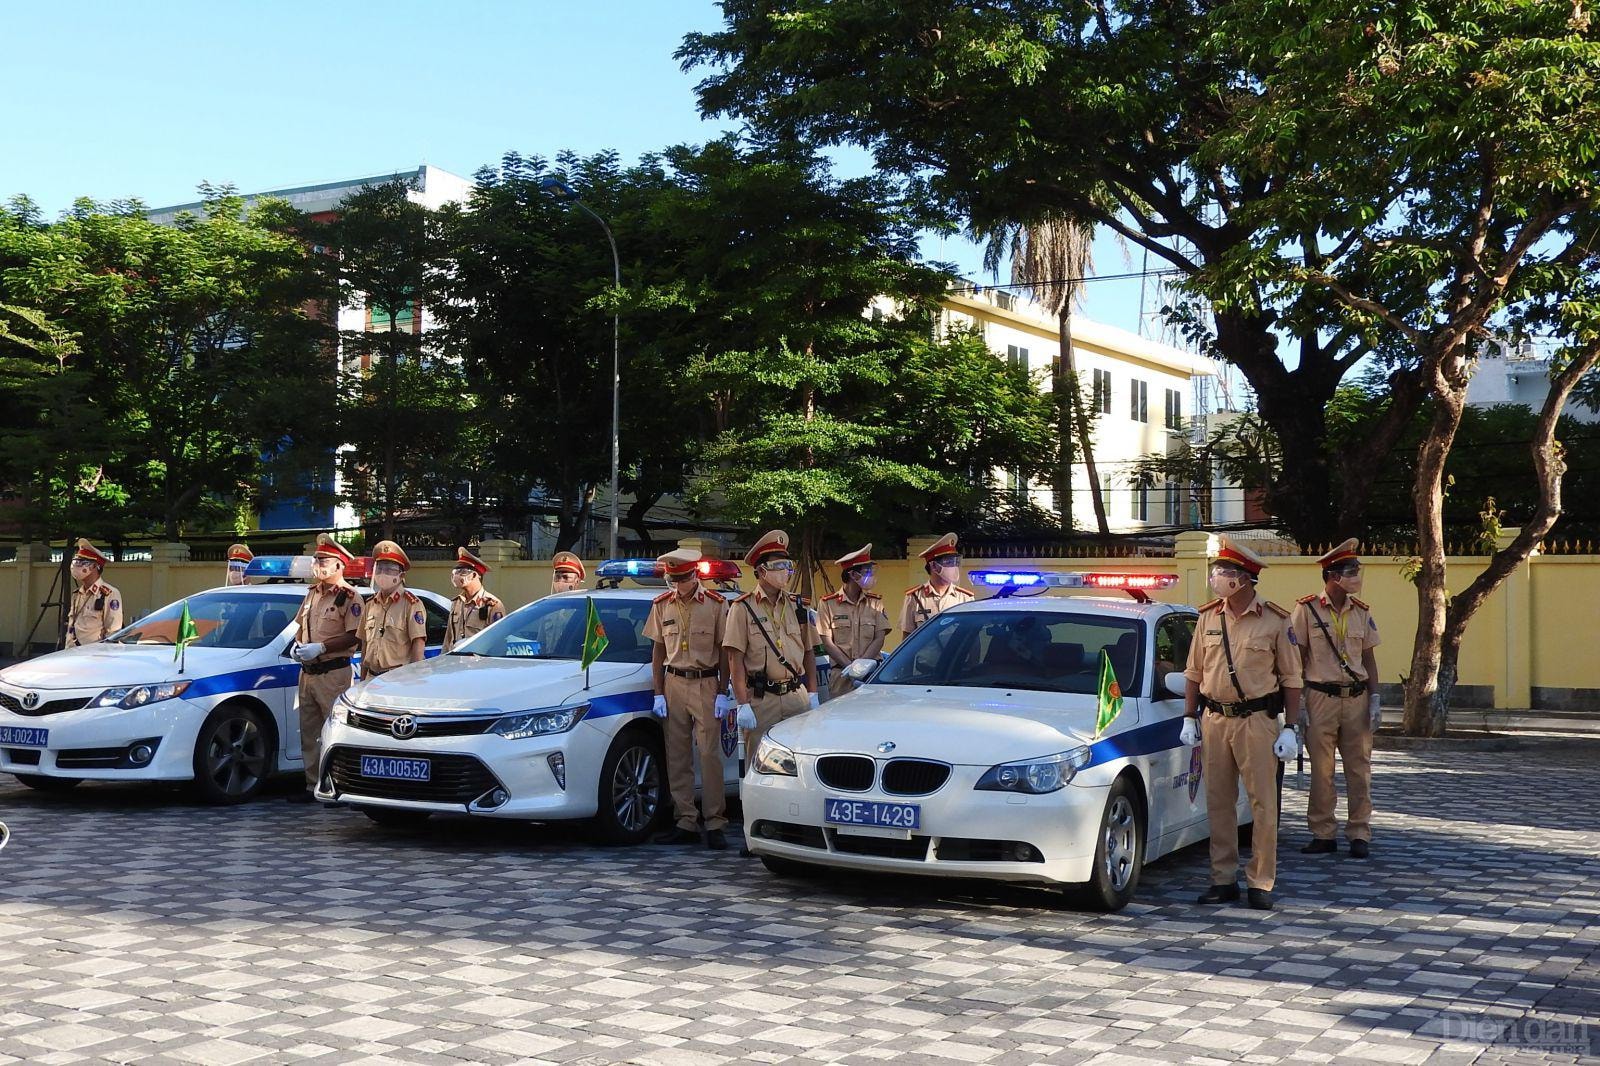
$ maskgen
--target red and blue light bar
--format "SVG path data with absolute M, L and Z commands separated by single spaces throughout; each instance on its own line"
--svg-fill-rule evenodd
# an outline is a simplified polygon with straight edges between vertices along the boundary
M 263 555 L 252 558 L 245 567 L 244 575 L 247 580 L 258 580 L 272 582 L 309 582 L 313 580 L 312 569 L 313 557 L 309 555 Z M 370 576 L 372 559 L 366 555 L 355 558 L 345 566 L 344 575 L 347 580 L 365 579 Z
M 651 559 L 613 559 L 602 562 L 596 570 L 597 579 L 608 581 L 619 581 L 629 578 L 640 584 L 664 584 L 664 566 L 659 561 Z M 701 559 L 696 564 L 698 576 L 701 581 L 726 582 L 737 581 L 740 575 L 738 564 L 728 560 Z
M 1102 591 L 1124 591 L 1137 600 L 1145 601 L 1149 591 L 1176 587 L 1180 575 L 1157 573 L 1130 573 L 1010 569 L 985 569 L 970 572 L 969 576 L 974 585 L 999 597 L 1040 595 L 1051 588 Z

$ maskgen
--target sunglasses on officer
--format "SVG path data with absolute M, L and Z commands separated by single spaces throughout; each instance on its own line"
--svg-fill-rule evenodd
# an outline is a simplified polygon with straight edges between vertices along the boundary
M 962 556 L 958 554 L 948 554 L 936 557 L 931 561 L 931 565 L 943 567 L 948 566 L 959 566 L 962 562 Z
M 850 580 L 858 580 L 862 577 L 867 576 L 872 576 L 875 572 L 875 565 L 865 565 L 864 566 L 854 567 L 845 572 L 844 577 Z
M 1217 562 L 1210 565 L 1208 573 L 1214 577 L 1221 576 L 1232 577 L 1243 579 L 1249 577 L 1248 572 L 1243 568 L 1233 564 L 1224 562 Z
M 461 575 L 477 574 L 476 568 L 466 565 L 459 565 L 452 568 L 452 574 Z
M 795 568 L 793 561 L 787 558 L 773 558 L 762 562 L 759 569 L 771 572 L 793 572 Z

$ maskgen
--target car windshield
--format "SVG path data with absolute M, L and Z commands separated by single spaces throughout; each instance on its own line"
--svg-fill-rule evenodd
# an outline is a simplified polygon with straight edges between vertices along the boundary
M 198 636 L 189 646 L 243 650 L 260 648 L 277 639 L 293 619 L 302 597 L 292 593 L 281 595 L 215 589 L 166 606 L 108 637 L 108 643 L 175 646 L 184 602 L 187 606 Z
M 589 601 L 593 600 L 608 643 L 597 661 L 645 664 L 651 661 L 652 643 L 641 634 L 650 606 L 650 600 L 599 596 L 566 595 L 549 597 L 516 610 L 452 650 L 452 654 L 496 657 L 581 660 Z
M 1090 694 L 1098 692 L 1102 650 L 1108 655 L 1116 678 L 1123 693 L 1136 693 L 1142 648 L 1139 621 L 1063 612 L 978 610 L 949 612 L 935 616 L 897 648 L 872 682 L 878 684 L 985 687 Z

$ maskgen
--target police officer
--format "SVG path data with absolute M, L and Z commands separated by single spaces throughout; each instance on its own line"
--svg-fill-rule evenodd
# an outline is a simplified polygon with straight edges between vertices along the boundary
M 364 679 L 374 678 L 405 664 L 422 660 L 425 654 L 426 622 L 425 609 L 419 597 L 403 586 L 404 575 L 410 565 L 408 556 L 396 542 L 386 540 L 376 543 L 372 556 L 374 594 L 368 604 L 361 631 L 362 653 L 362 675 Z
M 1289 722 L 1279 723 L 1279 713 L 1299 708 L 1300 664 L 1286 609 L 1257 597 L 1255 586 L 1265 563 L 1253 552 L 1223 535 L 1210 565 L 1209 584 L 1217 598 L 1199 608 L 1198 626 L 1189 650 L 1182 742 L 1190 747 L 1204 739 L 1201 756 L 1210 827 L 1211 887 L 1198 898 L 1201 904 L 1216 904 L 1238 900 L 1238 836 L 1235 814 L 1239 780 L 1243 780 L 1253 816 L 1252 856 L 1246 871 L 1250 907 L 1271 910 L 1276 867 L 1278 763 L 1298 753 L 1298 742 Z
M 843 674 L 844 668 L 858 658 L 876 659 L 881 652 L 890 627 L 882 598 L 872 591 L 875 580 L 875 569 L 869 544 L 835 561 L 841 569 L 841 588 L 820 601 L 817 614 L 819 634 L 833 667 L 829 680 L 829 696 L 840 696 L 854 689 L 857 685 Z
M 235 543 L 228 548 L 226 557 L 227 561 L 225 586 L 237 586 L 245 584 L 245 574 L 249 563 L 253 558 L 253 553 L 245 543 Z
M 302 665 L 297 697 L 301 747 L 308 789 L 289 797 L 289 802 L 311 802 L 320 774 L 320 743 L 322 729 L 339 695 L 348 689 L 352 680 L 351 654 L 359 647 L 358 631 L 362 614 L 359 592 L 344 580 L 345 568 L 354 558 L 326 532 L 318 535 L 312 571 L 314 581 L 295 616 L 296 642 L 291 653 Z
M 762 536 L 744 558 L 757 577 L 757 590 L 738 597 L 729 607 L 723 644 L 728 650 L 727 669 L 738 707 L 737 725 L 745 731 L 746 756 L 752 758 L 761 739 L 771 726 L 819 705 L 815 652 L 818 641 L 814 618 L 804 600 L 787 592 L 795 568 L 788 551 L 790 539 L 786 531 L 774 530 Z
M 957 552 L 957 535 L 949 532 L 921 553 L 929 580 L 907 590 L 904 597 L 899 627 L 903 635 L 908 636 L 928 620 L 949 607 L 971 600 L 975 594 L 959 585 L 961 557 Z
M 1313 766 L 1307 820 L 1313 839 L 1301 852 L 1317 855 L 1336 852 L 1334 762 L 1336 749 L 1343 763 L 1347 792 L 1348 819 L 1344 828 L 1351 858 L 1368 858 L 1371 833 L 1371 745 L 1381 712 L 1376 683 L 1378 677 L 1374 651 L 1380 640 L 1369 607 L 1355 595 L 1362 586 L 1362 568 L 1356 539 L 1348 539 L 1320 558 L 1324 592 L 1299 598 L 1291 620 L 1303 666 L 1308 752 Z
M 582 561 L 574 553 L 563 551 L 555 554 L 552 561 L 551 594 L 565 592 L 582 587 L 586 574 Z
M 96 548 L 87 539 L 79 538 L 76 543 L 76 552 L 70 564 L 70 570 L 76 585 L 71 595 L 64 646 L 70 648 L 99 642 L 123 627 L 121 593 L 113 586 L 100 579 L 110 559 Z
M 665 720 L 666 760 L 669 787 L 676 812 L 676 828 L 658 837 L 655 842 L 668 845 L 697 844 L 701 841 L 694 795 L 694 746 L 698 748 L 706 847 L 716 850 L 726 849 L 725 786 L 720 724 L 730 711 L 723 644 L 727 603 L 719 593 L 700 587 L 698 565 L 702 553 L 689 549 L 678 549 L 657 558 L 672 588 L 654 599 L 642 631 L 652 642 L 653 714 Z
M 489 568 L 486 563 L 463 547 L 458 547 L 457 562 L 451 573 L 451 583 L 460 591 L 452 602 L 450 615 L 442 645 L 442 652 L 447 653 L 456 645 L 503 617 L 505 612 L 502 601 L 485 589 L 482 580 Z

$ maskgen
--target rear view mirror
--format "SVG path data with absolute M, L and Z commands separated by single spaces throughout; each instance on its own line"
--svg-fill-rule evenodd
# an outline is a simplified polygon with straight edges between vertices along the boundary
M 843 671 L 845 677 L 858 684 L 864 683 L 867 679 L 878 667 L 878 660 L 867 658 L 859 658 L 852 661 Z
M 1182 697 L 1186 691 L 1187 680 L 1183 672 L 1179 671 L 1165 673 L 1161 678 L 1160 682 L 1166 693 L 1174 697 Z

